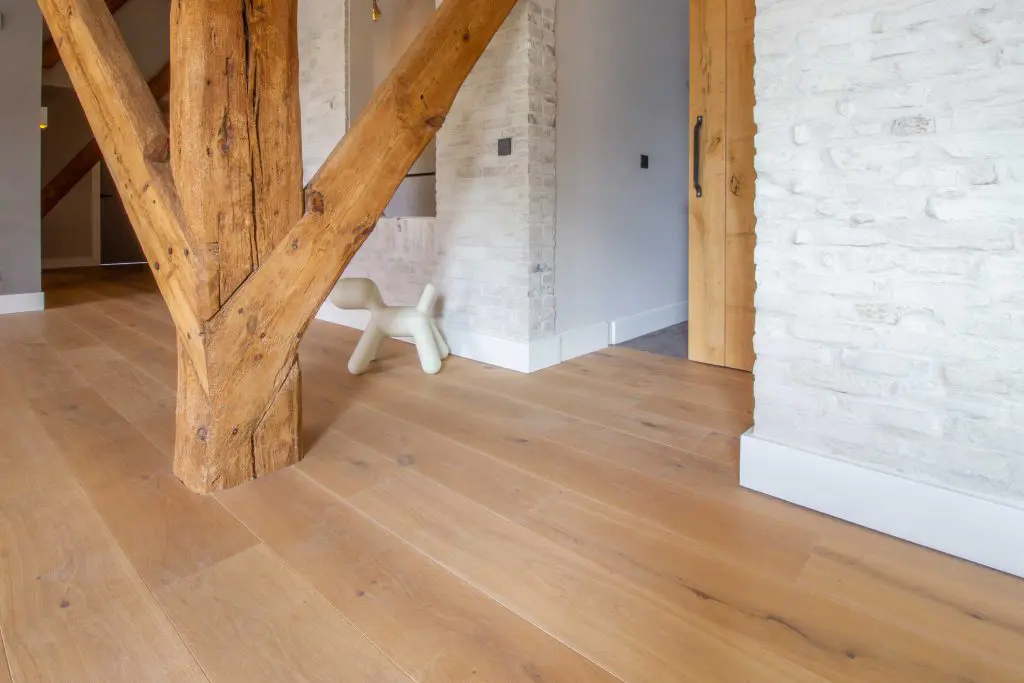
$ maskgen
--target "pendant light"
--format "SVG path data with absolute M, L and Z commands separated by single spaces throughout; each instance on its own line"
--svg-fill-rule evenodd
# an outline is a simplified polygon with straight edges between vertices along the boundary
M 375 23 L 380 20 L 382 16 L 382 13 L 378 4 L 378 0 L 372 0 L 372 19 Z

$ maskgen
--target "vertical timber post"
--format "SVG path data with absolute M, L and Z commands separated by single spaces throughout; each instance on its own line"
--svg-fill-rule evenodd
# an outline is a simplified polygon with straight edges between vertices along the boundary
M 187 227 L 196 249 L 203 249 L 211 298 L 206 309 L 243 319 L 252 338 L 260 336 L 260 310 L 219 310 L 272 252 L 303 214 L 301 142 L 298 82 L 297 0 L 174 0 L 171 17 L 171 164 Z M 300 370 L 294 352 L 276 372 L 274 393 L 266 405 L 240 412 L 235 402 L 220 399 L 234 383 L 243 383 L 247 367 L 239 367 L 214 340 L 206 338 L 208 387 L 202 386 L 192 361 L 179 345 L 178 392 L 174 470 L 191 490 L 206 492 L 227 488 L 292 464 L 301 458 Z

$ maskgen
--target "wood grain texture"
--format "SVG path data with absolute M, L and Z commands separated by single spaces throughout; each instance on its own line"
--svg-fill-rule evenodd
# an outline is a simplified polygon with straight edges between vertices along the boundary
M 375 95 L 365 114 L 323 165 L 303 197 L 298 75 L 297 0 L 274 3 L 220 0 L 171 3 L 172 136 L 154 99 L 142 91 L 140 76 L 104 0 L 40 0 L 40 4 L 144 250 L 171 311 L 179 339 L 175 472 L 192 491 L 208 492 L 231 487 L 300 460 L 301 381 L 296 349 L 308 324 L 415 161 L 443 123 L 459 89 L 516 1 L 452 0 L 438 11 Z
M 758 680 L 763 681 L 822 681 L 768 654 L 761 660 L 753 650 L 744 658 L 729 656 L 730 646 L 691 626 L 643 598 L 628 582 L 620 582 L 597 565 L 433 483 L 412 474 L 404 474 L 349 499 L 353 505 L 472 584 L 485 591 L 622 679 L 653 682 Z M 617 620 L 607 620 L 606 614 L 617 614 Z
M 755 276 L 754 251 L 755 238 L 754 101 L 754 28 L 755 4 L 753 0 L 691 0 L 691 9 L 690 124 L 695 127 L 698 116 L 704 117 L 699 149 L 691 146 L 691 162 L 696 151 L 700 151 L 702 198 L 690 191 L 690 286 L 689 357 L 696 361 L 750 372 L 753 368 L 754 304 Z
M 11 672 L 10 666 L 9 666 L 6 654 L 6 649 L 3 642 L 2 634 L 0 634 L 0 683 L 12 683 Z
M 447 0 L 439 9 L 374 95 L 373 99 L 309 184 L 306 193 L 306 213 L 251 278 L 247 280 L 211 324 L 211 351 L 226 362 L 224 370 L 223 402 L 244 414 L 261 413 L 273 398 L 272 390 L 280 386 L 304 331 L 344 269 L 373 228 L 406 173 L 442 125 L 460 87 L 514 5 L 516 0 Z
M 651 465 L 633 465 L 625 455 L 642 448 L 646 441 L 626 436 L 616 458 L 593 457 L 594 448 L 580 449 L 578 440 L 565 435 L 559 443 L 539 435 L 524 439 L 520 430 L 496 414 L 493 420 L 474 416 L 472 407 L 486 400 L 477 389 L 459 386 L 448 390 L 399 393 L 399 385 L 389 383 L 378 389 L 361 389 L 356 400 L 385 413 L 390 419 L 353 407 L 335 419 L 334 425 L 352 438 L 390 456 L 397 463 L 420 472 L 468 498 L 485 504 L 506 516 L 535 502 L 538 495 L 572 495 L 571 491 L 614 503 L 617 507 L 689 538 L 692 542 L 712 545 L 739 562 L 759 562 L 763 571 L 792 578 L 798 575 L 817 535 L 793 529 L 785 531 L 772 522 L 736 513 L 735 508 L 700 494 L 696 486 L 688 490 L 650 477 Z M 485 454 L 500 463 L 480 461 L 480 454 Z M 668 467 L 677 468 L 682 464 L 677 460 Z
M 206 681 L 169 622 L 78 489 L 50 489 L 47 498 L 27 496 L 5 505 L 0 521 L 0 542 L 6 551 L 0 559 L 0 621 L 16 681 L 67 681 L 90 680 L 119 681 Z
M 726 628 L 731 639 L 748 640 L 747 647 L 783 648 L 795 663 L 829 681 L 916 681 L 920 683 L 963 680 L 1012 681 L 1013 671 L 963 656 L 963 644 L 930 642 L 909 629 L 891 627 L 885 640 L 872 637 L 880 622 L 855 608 L 815 593 L 807 593 L 739 564 L 725 567 L 682 539 L 589 499 L 570 500 L 549 498 L 532 511 L 525 525 L 557 543 L 570 548 L 638 586 L 682 616 L 697 616 L 704 629 Z M 980 627 L 978 637 L 996 639 L 991 648 L 1020 643 L 1018 634 L 996 627 L 986 636 Z M 951 670 L 937 672 L 932 663 L 941 658 Z M 817 628 L 822 621 L 833 625 L 827 629 Z
M 42 218 L 46 217 L 83 178 L 104 158 L 98 142 L 93 138 L 46 184 L 42 191 L 41 202 Z M 170 65 L 168 64 L 149 80 L 148 85 L 153 96 L 158 100 L 166 96 L 170 88 Z
M 145 269 L 47 274 L 47 295 L 59 308 L 0 321 L 0 615 L 0 631 L 16 681 L 174 680 L 485 681 L 599 683 L 669 681 L 804 681 L 848 683 L 1016 683 L 1024 666 L 1024 581 L 738 489 L 738 442 L 709 411 L 736 412 L 698 400 L 709 389 L 721 399 L 750 385 L 748 373 L 613 349 L 579 359 L 573 373 L 551 370 L 523 378 L 454 358 L 437 377 L 421 373 L 413 346 L 388 341 L 373 372 L 353 378 L 344 367 L 359 333 L 315 322 L 303 341 L 305 432 L 311 450 L 299 465 L 215 496 L 194 497 L 169 474 L 175 417 L 164 397 L 175 387 L 175 332 L 159 312 L 160 299 Z M 705 436 L 682 447 L 635 433 L 631 420 L 579 407 L 597 397 L 627 416 L 649 414 L 647 399 L 664 399 L 663 423 L 706 420 Z M 616 382 L 614 377 L 684 377 L 674 395 L 663 382 Z M 101 389 L 119 377 L 132 402 L 119 402 Z M 555 403 L 535 399 L 557 383 L 565 391 Z M 131 372 L 112 375 L 104 368 L 117 357 Z
M 756 174 L 754 165 L 756 125 L 754 119 L 754 34 L 755 0 L 726 0 L 728 15 L 726 95 L 726 167 L 727 187 L 725 213 L 725 366 L 751 372 L 753 368 L 755 269 L 754 255 L 756 218 L 754 208 Z
M 207 0 L 172 4 L 171 33 L 174 91 L 171 105 L 175 147 L 171 162 L 186 218 L 202 243 L 218 281 L 217 307 L 222 309 L 240 285 L 249 278 L 303 213 L 301 144 L 298 88 L 297 1 L 263 3 Z M 195 365 L 179 369 L 179 424 L 175 471 L 191 490 L 203 492 L 229 487 L 300 461 L 300 370 L 294 354 L 283 365 L 283 375 L 261 390 L 272 398 L 263 405 L 237 405 L 224 395 L 225 387 L 248 382 L 246 376 L 233 373 L 232 360 L 212 352 L 207 358 L 212 381 L 205 386 Z M 238 344 L 248 345 L 258 330 L 246 328 Z M 229 312 L 245 316 L 244 307 Z
M 358 628 L 416 680 L 426 683 L 459 683 L 470 680 L 528 683 L 551 680 L 569 683 L 614 683 L 614 677 L 434 562 L 293 469 L 219 495 L 221 500 L 294 568 L 298 570 Z
M 61 57 L 60 52 L 54 39 L 50 38 L 43 44 L 42 59 L 42 64 L 44 69 L 51 69 L 61 62 Z M 120 8 L 128 2 L 128 0 L 106 0 L 106 4 L 109 11 L 112 14 L 116 13 Z
M 327 600 L 263 546 L 256 546 L 158 592 L 158 597 L 207 674 L 213 680 L 276 683 L 283 681 L 301 681 L 311 683 L 408 683 L 412 680 L 336 611 Z M 332 648 L 323 647 L 324 634 L 331 634 Z
M 200 385 L 207 387 L 205 348 L 202 343 L 202 320 L 211 316 L 214 310 L 203 254 L 195 249 L 186 225 L 168 161 L 170 152 L 168 132 L 159 109 L 103 0 L 39 0 L 38 4 L 60 50 L 70 78 L 123 201 L 126 210 L 178 330 L 182 344 L 196 368 Z
M 303 454 L 301 435 L 301 373 L 297 357 L 288 375 L 263 418 L 253 431 L 255 477 L 265 476 L 285 467 L 290 466 L 300 461 Z
M 35 409 L 24 399 L 18 379 L 0 371 L 0 391 L 6 408 L 0 412 L 0 469 L 0 627 L 14 681 L 68 681 L 91 680 L 120 681 L 206 681 L 201 672 L 76 481 L 76 477 L 49 436 Z
M 699 146 L 690 145 L 691 171 L 689 238 L 689 358 L 695 361 L 724 367 L 726 359 L 726 212 L 727 30 L 728 20 L 727 3 L 717 0 L 690 0 L 690 130 L 696 127 L 698 117 L 703 117 Z M 700 179 L 692 177 L 695 154 L 700 156 Z M 703 191 L 702 197 L 697 197 L 693 188 L 698 179 Z

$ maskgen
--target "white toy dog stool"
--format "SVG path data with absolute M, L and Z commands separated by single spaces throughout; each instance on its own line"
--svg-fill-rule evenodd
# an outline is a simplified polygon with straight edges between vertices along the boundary
M 365 373 L 376 358 L 380 346 L 386 337 L 413 338 L 421 365 L 426 374 L 436 374 L 440 371 L 443 359 L 450 355 L 449 347 L 437 328 L 431 315 L 437 296 L 436 288 L 428 283 L 416 307 L 393 307 L 385 305 L 378 288 L 373 281 L 365 278 L 343 278 L 338 282 L 329 299 L 337 307 L 344 310 L 369 310 L 370 321 L 350 359 L 347 369 L 356 376 Z

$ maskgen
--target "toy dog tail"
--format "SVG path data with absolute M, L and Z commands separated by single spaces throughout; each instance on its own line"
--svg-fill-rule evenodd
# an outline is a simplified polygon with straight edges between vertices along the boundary
M 437 291 L 434 285 L 430 284 L 427 284 L 416 307 L 418 311 L 425 314 L 430 318 L 432 315 L 433 309 L 437 299 Z

